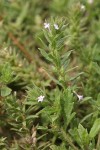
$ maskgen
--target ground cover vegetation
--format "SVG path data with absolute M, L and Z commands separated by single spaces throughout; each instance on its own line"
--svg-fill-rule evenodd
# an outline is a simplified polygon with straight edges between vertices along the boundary
M 0 0 L 0 149 L 3 150 L 100 150 L 100 1 L 98 0 L 23 0 Z

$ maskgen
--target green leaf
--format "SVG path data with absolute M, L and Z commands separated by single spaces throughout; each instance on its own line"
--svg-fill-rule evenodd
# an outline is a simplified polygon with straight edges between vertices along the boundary
M 93 113 L 91 113 L 87 115 L 79 122 L 82 123 L 91 117 L 92 117 Z
M 49 128 L 46 126 L 47 127 L 39 126 L 36 128 L 39 130 L 47 130 Z
M 0 81 L 4 83 L 5 84 L 10 83 L 11 82 L 13 78 L 13 74 L 11 66 L 9 63 L 5 63 L 2 68 L 1 70 Z
M 51 41 L 48 35 L 48 31 L 47 33 L 44 29 L 43 31 L 44 35 L 46 39 L 50 44 L 51 42 Z
M 1 96 L 3 97 L 8 96 L 11 92 L 12 90 L 6 86 L 3 86 L 1 89 Z
M 53 145 L 50 146 L 51 150 L 66 150 L 66 148 L 64 144 L 63 144 L 59 146 Z
M 98 75 L 100 75 L 100 67 L 97 63 L 93 62 L 93 66 Z
M 80 101 L 80 104 L 82 104 L 90 100 L 91 100 L 92 97 L 85 97 L 85 99 L 84 97 L 82 101 Z
M 89 135 L 87 131 L 87 129 L 86 129 L 80 124 L 79 123 L 78 130 L 79 136 L 83 145 L 84 146 L 88 146 L 89 142 Z
M 37 115 L 29 115 L 26 119 L 26 120 L 30 120 L 35 118 L 39 118 L 38 117 Z
M 45 50 L 44 50 L 40 48 L 39 49 L 44 58 L 50 61 L 51 61 L 51 60 Z
M 70 116 L 70 118 L 68 115 L 67 120 L 67 127 L 69 124 L 76 114 L 74 111 Z
M 48 47 L 45 43 L 40 37 L 39 40 L 40 40 L 42 44 L 45 49 L 48 49 Z
M 26 16 L 28 12 L 29 3 L 25 3 L 27 4 L 24 4 L 21 12 L 17 19 L 16 24 L 17 27 L 19 27 L 22 23 Z
M 97 119 L 96 119 L 90 131 L 89 135 L 92 140 L 96 135 L 97 135 L 100 130 L 100 118 L 99 118 Z

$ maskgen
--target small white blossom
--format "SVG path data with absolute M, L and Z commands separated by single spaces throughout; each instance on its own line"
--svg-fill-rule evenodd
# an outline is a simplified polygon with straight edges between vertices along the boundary
M 37 99 L 38 99 L 38 102 L 43 102 L 45 96 L 40 95 Z
M 81 10 L 85 11 L 85 5 L 81 5 Z
M 95 1 L 93 0 L 88 0 L 88 3 L 91 4 Z
M 54 28 L 57 30 L 59 30 L 59 28 L 57 24 L 54 24 Z
M 46 29 L 50 29 L 50 24 L 48 23 L 44 23 L 44 28 Z
M 83 99 L 83 95 L 78 95 L 77 93 L 77 96 L 79 100 L 79 101 Z
M 77 96 L 79 101 L 83 99 L 83 95 L 79 95 L 74 91 L 73 91 L 76 95 Z

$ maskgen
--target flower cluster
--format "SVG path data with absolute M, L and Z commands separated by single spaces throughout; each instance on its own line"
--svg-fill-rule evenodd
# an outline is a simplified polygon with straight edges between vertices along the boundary
M 44 24 L 44 28 L 47 29 L 51 30 L 50 29 L 50 23 L 45 22 Z M 54 25 L 55 30 L 59 30 L 59 28 L 58 24 L 54 24 L 53 27 Z

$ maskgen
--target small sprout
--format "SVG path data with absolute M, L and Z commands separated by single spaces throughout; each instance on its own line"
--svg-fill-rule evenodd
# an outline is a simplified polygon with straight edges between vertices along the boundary
M 83 99 L 83 95 L 78 95 L 74 90 L 73 93 L 75 93 L 78 98 L 79 101 Z
M 59 30 L 59 28 L 57 24 L 54 24 L 54 28 L 57 30 Z
M 45 96 L 41 96 L 43 95 L 40 96 L 36 99 L 38 99 L 38 102 L 43 102 Z
M 45 29 L 50 29 L 50 23 L 46 23 L 45 21 L 44 26 Z

